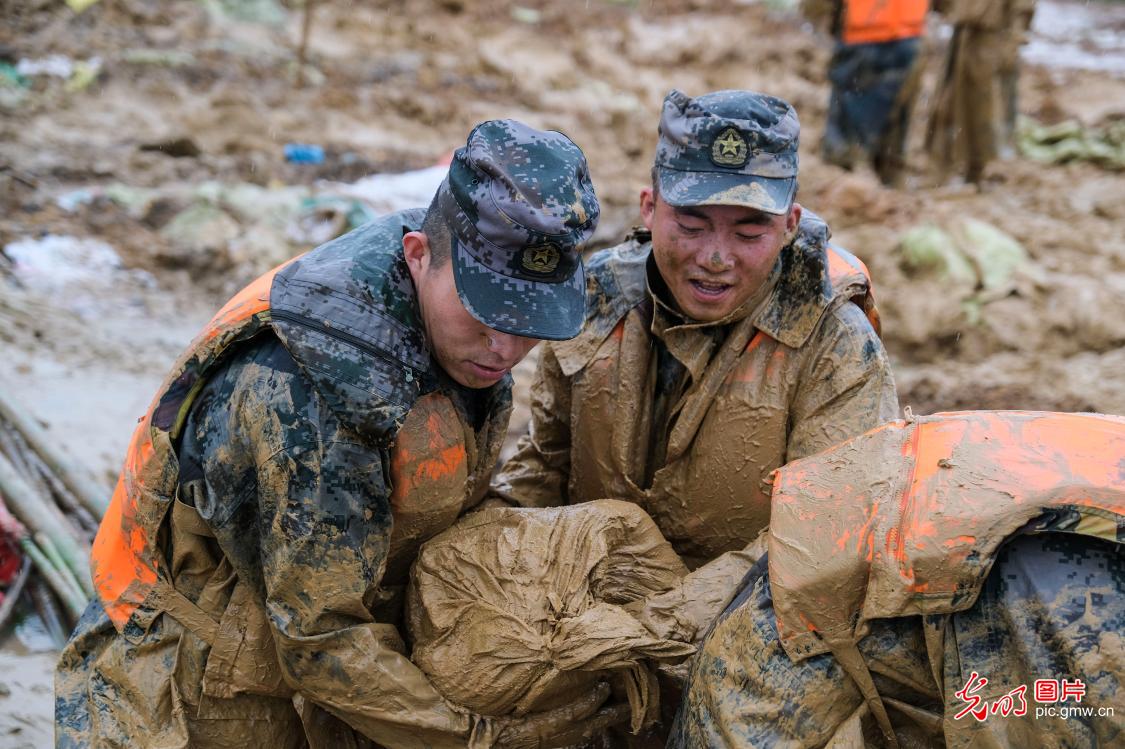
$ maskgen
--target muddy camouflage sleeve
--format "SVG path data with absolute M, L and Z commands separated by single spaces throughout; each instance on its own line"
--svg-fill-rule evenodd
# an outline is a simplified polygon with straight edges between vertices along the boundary
M 490 494 L 514 505 L 529 507 L 545 507 L 566 504 L 570 467 L 571 432 L 570 427 L 571 401 L 571 380 L 563 373 L 551 345 L 544 343 L 542 347 L 536 373 L 531 386 L 531 415 L 528 433 L 521 437 L 515 454 L 494 477 Z
M 294 689 L 378 742 L 402 747 L 463 745 L 468 731 L 468 717 L 449 708 L 418 669 L 403 654 L 402 640 L 393 625 L 375 622 L 372 613 L 387 555 L 391 524 L 386 450 L 362 443 L 340 427 L 322 401 L 295 371 L 275 371 L 251 384 L 254 394 L 235 399 L 257 467 L 259 554 L 266 606 L 284 678 Z
M 790 414 L 790 429 L 786 460 L 791 461 L 816 453 L 864 432 L 898 416 L 898 402 L 893 378 L 885 350 L 879 338 L 858 306 L 848 301 L 828 311 L 813 340 L 806 344 L 809 351 Z

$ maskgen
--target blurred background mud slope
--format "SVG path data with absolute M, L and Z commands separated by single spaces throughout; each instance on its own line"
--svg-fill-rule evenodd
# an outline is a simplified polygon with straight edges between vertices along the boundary
M 108 484 L 117 468 L 132 428 L 173 359 L 225 298 L 262 271 L 382 212 L 426 203 L 443 172 L 439 165 L 481 119 L 511 117 L 566 132 L 585 149 L 604 208 L 597 246 L 611 245 L 637 220 L 637 193 L 649 177 L 660 99 L 673 86 L 692 94 L 723 88 L 751 88 L 782 96 L 795 105 L 803 122 L 799 201 L 828 220 L 836 241 L 862 258 L 872 271 L 902 401 L 917 413 L 967 408 L 1125 411 L 1125 3 L 1040 1 L 1020 80 L 1020 153 L 990 165 L 983 189 L 933 184 L 920 145 L 948 28 L 932 17 L 925 49 L 925 82 L 914 120 L 905 189 L 886 189 L 871 175 L 825 165 L 817 153 L 828 101 L 826 70 L 832 43 L 803 22 L 793 0 L 588 0 L 577 2 L 470 0 L 313 0 L 304 46 L 305 0 L 0 0 L 0 385 L 63 447 Z M 0 654 L 0 746 L 46 746 L 50 731 L 50 641 L 16 621 Z

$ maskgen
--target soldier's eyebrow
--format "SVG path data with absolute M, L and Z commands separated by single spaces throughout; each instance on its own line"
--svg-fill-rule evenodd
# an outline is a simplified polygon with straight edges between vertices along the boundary
M 689 216 L 710 223 L 710 217 L 703 211 L 691 206 L 679 206 L 674 208 L 676 214 L 682 216 Z
M 746 224 L 758 226 L 769 226 L 773 221 L 776 216 L 760 211 L 756 211 L 736 221 L 735 225 L 744 225 Z

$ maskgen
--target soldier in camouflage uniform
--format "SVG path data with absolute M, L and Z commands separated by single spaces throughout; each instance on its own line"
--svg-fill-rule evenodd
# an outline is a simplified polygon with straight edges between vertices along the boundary
M 769 523 L 768 475 L 783 463 L 818 451 L 894 417 L 898 407 L 887 358 L 877 332 L 877 318 L 866 269 L 853 255 L 830 243 L 827 225 L 795 202 L 799 124 L 794 109 L 781 99 L 747 91 L 722 91 L 695 98 L 673 90 L 664 101 L 652 186 L 641 191 L 640 202 L 644 226 L 616 247 L 594 254 L 587 262 L 590 295 L 586 327 L 576 339 L 544 345 L 532 389 L 530 430 L 493 482 L 494 496 L 515 505 L 541 507 L 611 498 L 633 501 L 645 509 L 692 570 L 706 564 L 715 575 Z M 691 641 L 696 629 L 676 634 Z
M 783 467 L 775 478 L 768 552 L 746 577 L 742 593 L 717 620 L 695 659 L 669 745 L 671 749 L 774 747 L 1111 747 L 1125 742 L 1125 557 L 1120 544 L 1125 540 L 1125 419 L 1113 416 L 1024 412 L 960 412 L 889 424 L 821 454 Z
M 224 307 L 174 368 L 134 436 L 120 482 L 93 547 L 93 568 L 97 592 L 60 659 L 56 687 L 57 746 L 324 746 L 457 747 L 485 734 L 503 745 L 533 746 L 595 712 L 608 690 L 556 713 L 506 721 L 484 720 L 444 700 L 410 661 L 399 631 L 402 588 L 417 547 L 481 499 L 505 432 L 511 404 L 509 371 L 539 340 L 572 338 L 584 323 L 585 279 L 579 253 L 597 225 L 599 209 L 583 154 L 567 137 L 506 120 L 486 122 L 473 130 L 428 209 L 410 210 L 383 217 L 286 264 L 254 283 Z
M 794 109 L 781 99 L 746 91 L 723 91 L 693 98 L 674 90 L 663 102 L 653 186 L 641 191 L 641 210 L 645 225 L 619 246 L 594 254 L 587 262 L 590 291 L 586 328 L 576 339 L 544 345 L 533 387 L 530 432 L 493 482 L 494 495 L 521 506 L 549 506 L 611 497 L 640 503 L 692 569 L 749 542 L 768 524 L 769 500 L 763 481 L 780 464 L 825 448 L 896 416 L 897 400 L 877 322 L 866 269 L 853 255 L 830 243 L 827 225 L 795 202 L 799 124 Z

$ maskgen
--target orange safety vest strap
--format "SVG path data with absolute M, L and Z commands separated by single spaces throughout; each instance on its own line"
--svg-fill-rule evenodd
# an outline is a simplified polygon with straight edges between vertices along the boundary
M 864 292 L 853 297 L 851 301 L 859 306 L 864 312 L 877 335 L 881 337 L 881 318 L 875 302 L 875 296 L 869 270 L 859 258 L 849 252 L 833 245 L 829 245 L 826 249 L 829 276 L 834 286 L 851 275 L 861 273 L 866 281 L 866 288 Z
M 274 275 L 287 263 L 258 278 L 230 300 L 208 324 L 177 363 L 135 431 L 116 487 L 92 546 L 91 559 L 94 587 L 110 620 L 120 632 L 143 604 L 161 605 L 152 594 L 158 584 L 161 555 L 154 544 L 168 506 L 174 501 L 179 469 L 173 442 L 197 393 L 206 382 L 209 371 L 230 345 L 258 331 L 268 318 L 269 294 Z
M 846 0 L 842 34 L 843 43 L 850 44 L 877 43 L 919 37 L 924 31 L 926 14 L 928 10 L 929 0 Z

